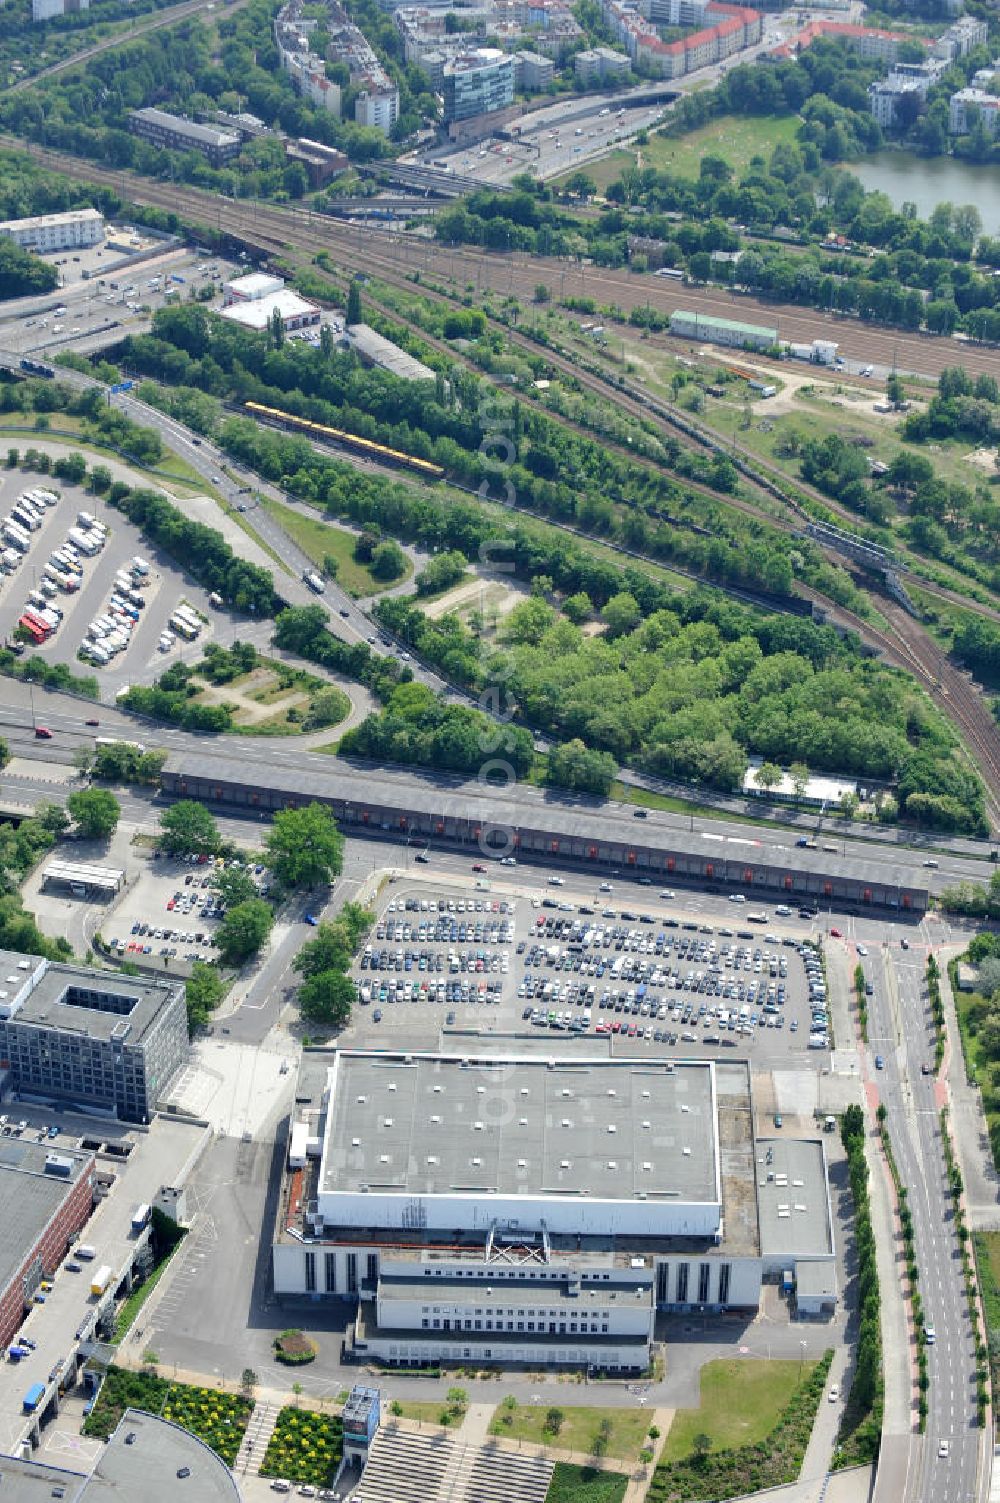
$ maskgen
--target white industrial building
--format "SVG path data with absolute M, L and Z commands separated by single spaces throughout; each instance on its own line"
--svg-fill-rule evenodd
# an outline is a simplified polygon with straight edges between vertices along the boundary
M 356 1356 L 400 1364 L 453 1361 L 589 1366 L 618 1372 L 648 1367 L 657 1309 L 756 1309 L 763 1278 L 816 1262 L 835 1289 L 832 1227 L 822 1142 L 781 1141 L 778 1149 L 794 1158 L 771 1169 L 772 1145 L 754 1145 L 749 1071 L 745 1062 L 677 1061 L 508 1055 L 499 1057 L 345 1051 L 305 1056 L 272 1250 L 276 1294 L 345 1297 L 357 1307 L 349 1341 Z
M 320 321 L 320 309 L 291 289 L 283 288 L 250 300 L 235 301 L 220 309 L 220 316 L 232 322 L 259 332 L 266 331 L 276 314 L 280 315 L 284 329 L 289 332 L 316 326 Z
M 0 234 L 12 239 L 25 250 L 41 253 L 90 247 L 104 240 L 104 217 L 97 209 L 88 207 L 69 211 L 0 222 Z

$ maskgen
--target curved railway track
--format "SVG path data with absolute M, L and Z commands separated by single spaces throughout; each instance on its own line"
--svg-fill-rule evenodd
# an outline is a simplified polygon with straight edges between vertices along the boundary
M 30 154 L 55 169 L 91 179 L 142 202 L 188 217 L 198 215 L 205 228 L 257 247 L 278 258 L 293 249 L 334 251 L 343 267 L 367 275 L 374 272 L 403 290 L 414 291 L 412 274 L 401 269 L 397 261 L 370 245 L 351 248 L 341 227 L 306 210 L 277 210 L 265 205 L 240 205 L 196 189 L 162 183 L 103 168 L 33 146 Z M 956 722 L 983 774 L 992 822 L 1000 825 L 1000 764 L 996 728 L 980 695 L 916 622 L 892 602 L 882 601 L 880 608 L 892 627 L 889 633 L 853 618 L 860 636 L 917 677 L 940 708 Z M 676 434 L 675 421 L 645 394 L 635 396 L 548 349 L 545 357 L 572 379 L 603 397 L 613 394 L 622 409 L 647 422 L 652 410 L 657 420 Z M 799 530 L 795 523 L 774 518 L 742 500 L 727 497 L 725 502 L 707 488 L 692 486 L 717 504 L 733 504 L 760 522 L 787 532 Z M 513 341 L 537 354 L 541 347 L 513 330 L 506 331 Z M 451 307 L 452 299 L 422 286 L 420 293 Z M 10 143 L 23 150 L 24 143 L 16 140 Z M 707 435 L 701 447 L 713 446 Z M 579 429 L 594 439 L 592 430 Z

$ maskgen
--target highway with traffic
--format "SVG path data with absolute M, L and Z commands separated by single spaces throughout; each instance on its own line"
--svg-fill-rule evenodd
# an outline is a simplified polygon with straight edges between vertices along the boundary
M 875 988 L 869 1003 L 868 1043 L 865 1062 L 871 1105 L 885 1104 L 892 1147 L 912 1215 L 924 1328 L 932 1333 L 927 1346 L 929 1377 L 927 1426 L 922 1436 L 914 1427 L 906 1442 L 890 1449 L 892 1471 L 880 1479 L 878 1503 L 902 1496 L 914 1503 L 975 1503 L 983 1432 L 977 1426 L 975 1341 L 967 1304 L 961 1256 L 941 1137 L 940 1109 L 947 1096 L 933 1071 L 935 1038 L 924 974 L 929 950 L 921 945 L 905 951 L 885 944 L 862 962 Z M 901 1241 L 897 1239 L 896 1256 L 899 1279 L 905 1283 Z M 908 1341 L 909 1366 L 916 1370 L 916 1346 Z M 894 1332 L 887 1339 L 902 1340 L 902 1333 Z

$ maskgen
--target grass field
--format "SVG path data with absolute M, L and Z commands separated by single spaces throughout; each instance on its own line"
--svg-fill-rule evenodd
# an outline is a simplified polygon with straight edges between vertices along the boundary
M 348 593 L 357 598 L 376 594 L 409 578 L 412 573 L 412 565 L 408 560 L 406 572 L 399 579 L 387 582 L 378 581 L 366 566 L 357 562 L 353 556 L 355 538 L 351 532 L 317 518 L 307 516 L 281 503 L 266 499 L 261 504 L 317 566 L 321 567 L 326 554 L 336 558 L 338 564 L 337 583 Z
M 599 1470 L 567 1463 L 557 1463 L 554 1469 L 545 1503 L 622 1503 L 628 1482 L 627 1476 L 617 1472 Z
M 394 1401 L 392 1407 L 392 1415 L 417 1421 L 439 1425 L 441 1421 L 441 1417 L 447 1406 L 445 1400 L 438 1401 L 418 1400 L 409 1401 L 403 1400 Z
M 699 177 L 701 157 L 712 154 L 725 159 L 737 174 L 743 173 L 754 154 L 769 157 L 775 146 L 781 142 L 794 143 L 799 122 L 796 116 L 776 118 L 723 116 L 681 138 L 654 134 L 645 147 L 617 150 L 598 162 L 585 164 L 583 170 L 594 179 L 601 191 L 618 178 L 624 169 L 636 165 L 636 152 L 641 151 L 642 166 L 692 178 Z
M 562 1450 L 590 1454 L 603 1421 L 610 1420 L 611 1428 L 607 1437 L 606 1456 L 631 1461 L 636 1459 L 645 1439 L 651 1419 L 647 1412 L 568 1406 L 562 1412 L 563 1420 L 557 1435 L 545 1430 L 546 1417 L 551 1406 L 539 1404 L 511 1409 L 501 1406 L 495 1411 L 490 1426 L 490 1434 L 529 1441 Z
M 707 1363 L 701 1373 L 701 1402 L 698 1409 L 678 1409 L 664 1446 L 661 1462 L 682 1461 L 692 1455 L 694 1438 L 699 1434 L 708 1435 L 713 1451 L 759 1443 L 771 1432 L 801 1381 L 809 1376 L 816 1364 L 787 1360 L 722 1359 Z

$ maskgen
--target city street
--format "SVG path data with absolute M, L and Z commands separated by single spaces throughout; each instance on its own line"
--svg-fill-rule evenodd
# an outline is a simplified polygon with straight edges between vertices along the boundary
M 974 1503 L 982 1433 L 976 1426 L 974 1341 L 968 1312 L 951 1196 L 946 1177 L 939 1118 L 945 1092 L 932 1074 L 922 1075 L 922 1067 L 934 1060 L 933 1032 L 924 977 L 928 948 L 920 944 L 905 953 L 889 942 L 863 962 L 875 986 L 869 1002 L 869 1040 L 865 1063 L 870 1100 L 885 1103 L 893 1150 L 914 1219 L 914 1235 L 925 1324 L 934 1327 L 935 1341 L 927 1347 L 930 1382 L 926 1434 L 911 1433 L 907 1463 L 906 1497 L 923 1503 Z M 874 1068 L 876 1055 L 885 1061 L 882 1069 Z M 947 1442 L 949 1455 L 940 1454 L 942 1442 Z M 915 1370 L 916 1351 L 909 1353 Z

